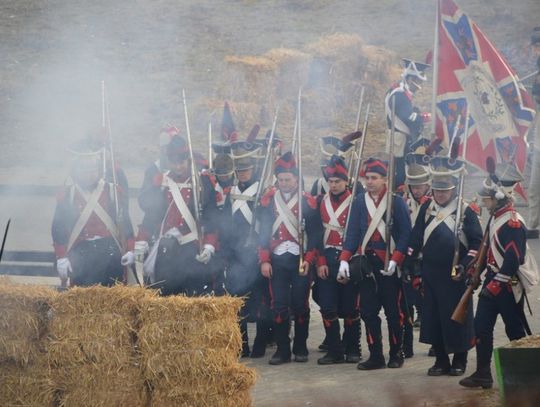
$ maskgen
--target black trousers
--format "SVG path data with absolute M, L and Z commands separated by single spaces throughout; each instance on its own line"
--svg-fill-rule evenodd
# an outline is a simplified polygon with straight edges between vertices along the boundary
M 200 295 L 206 293 L 212 287 L 214 274 L 212 270 L 213 265 L 212 261 L 206 265 L 197 261 L 195 257 L 198 253 L 198 246 L 197 242 L 191 242 L 186 244 L 180 245 L 176 238 L 161 238 L 159 244 L 155 267 L 155 274 L 156 282 L 155 287 L 161 289 L 161 295 L 168 295 L 182 294 L 191 295 Z
M 290 253 L 286 253 L 282 255 L 272 255 L 271 259 L 272 269 L 272 276 L 269 281 L 271 308 L 274 321 L 278 323 L 282 321 L 289 320 L 291 309 L 296 322 L 309 320 L 310 309 L 309 308 L 309 295 L 311 280 L 310 273 L 304 276 L 299 275 L 299 257 Z
M 258 263 L 257 252 L 243 248 L 239 248 L 236 250 L 228 251 L 227 256 L 228 264 L 226 269 L 225 284 L 225 288 L 228 294 L 235 296 L 246 296 L 246 301 L 241 311 L 241 317 L 246 318 L 250 322 L 263 319 L 271 319 L 269 303 L 269 289 L 267 281 L 260 273 L 260 267 Z
M 113 238 L 111 237 L 93 240 L 89 240 L 80 242 L 71 250 L 68 256 L 72 265 L 73 271 L 71 278 L 71 284 L 77 286 L 84 286 L 99 285 L 110 286 L 123 281 L 123 268 L 120 263 L 121 255 L 118 247 Z
M 371 351 L 382 355 L 382 344 L 381 321 L 379 314 L 381 308 L 384 308 L 388 327 L 390 350 L 390 356 L 395 356 L 401 353 L 403 338 L 403 326 L 405 319 L 405 313 L 402 309 L 403 297 L 403 292 L 401 286 L 401 282 L 396 273 L 390 277 L 384 276 L 379 272 L 385 267 L 383 263 L 374 253 L 368 254 L 368 257 L 373 269 L 373 278 L 364 279 L 360 284 L 360 315 L 365 324 L 367 341 Z
M 493 332 L 497 317 L 500 314 L 505 325 L 505 330 L 507 337 L 511 340 L 519 339 L 525 336 L 523 305 L 523 297 L 519 303 L 516 303 L 510 286 L 508 284 L 495 298 L 490 298 L 480 295 L 474 321 L 476 340 L 477 358 L 478 366 L 490 366 L 493 349 Z M 488 274 L 484 286 L 491 280 L 492 276 Z
M 357 284 L 350 281 L 346 285 L 339 283 L 336 279 L 339 268 L 339 262 L 338 258 L 341 251 L 334 249 L 325 249 L 324 253 L 326 258 L 329 271 L 328 278 L 324 280 L 319 278 L 317 279 L 320 310 L 323 318 L 327 320 L 332 320 L 342 316 L 345 319 L 355 320 L 359 315 L 359 289 Z

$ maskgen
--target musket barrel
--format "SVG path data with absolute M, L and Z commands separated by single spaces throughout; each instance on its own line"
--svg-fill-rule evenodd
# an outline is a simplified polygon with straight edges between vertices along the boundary
M 185 91 L 185 89 L 182 89 L 182 93 L 186 130 L 187 140 L 190 159 L 190 164 L 192 184 L 195 218 L 197 226 L 197 232 L 199 244 L 199 247 L 202 251 L 203 243 L 203 235 L 201 225 L 201 216 L 200 187 L 197 170 L 194 157 L 191 135 L 189 121 Z

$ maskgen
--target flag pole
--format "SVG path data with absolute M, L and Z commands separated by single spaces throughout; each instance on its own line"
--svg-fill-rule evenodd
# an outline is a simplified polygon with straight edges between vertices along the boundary
M 433 58 L 433 75 L 432 98 L 432 121 L 431 126 L 432 140 L 436 137 L 435 133 L 436 125 L 436 105 L 438 78 L 438 70 L 439 48 L 439 38 L 440 0 L 436 0 L 437 4 L 436 5 L 435 31 L 434 35 Z

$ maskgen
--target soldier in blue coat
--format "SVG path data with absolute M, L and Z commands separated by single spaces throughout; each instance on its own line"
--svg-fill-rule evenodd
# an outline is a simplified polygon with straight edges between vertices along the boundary
M 455 243 L 455 222 L 460 221 L 456 214 L 459 198 L 456 194 L 457 176 L 462 170 L 463 162 L 445 157 L 434 157 L 431 161 L 432 185 L 433 199 L 424 203 L 420 208 L 409 242 L 408 259 L 415 259 L 421 252 L 422 256 L 421 273 L 424 293 L 423 302 L 423 312 L 420 336 L 420 342 L 432 344 L 435 352 L 436 362 L 428 371 L 429 376 L 451 375 L 455 376 L 462 375 L 466 368 L 468 350 L 472 347 L 473 333 L 473 315 L 471 306 L 464 326 L 451 320 L 451 315 L 466 289 L 465 281 L 451 277 Z M 482 232 L 478 217 L 470 207 L 466 206 L 461 227 L 458 265 L 467 266 L 477 253 L 482 237 Z M 455 354 L 451 363 L 448 354 Z
M 360 303 L 361 317 L 365 324 L 370 356 L 367 361 L 359 363 L 357 367 L 361 370 L 371 370 L 386 367 L 382 344 L 381 321 L 379 316 L 380 308 L 384 308 L 388 324 L 390 348 L 389 368 L 400 368 L 403 364 L 403 353 L 402 348 L 404 311 L 401 306 L 403 291 L 398 269 L 405 257 L 411 226 L 408 208 L 404 201 L 398 198 L 393 200 L 393 224 L 391 238 L 392 254 L 385 270 L 386 253 L 385 228 L 385 219 L 387 200 L 387 178 L 388 166 L 387 162 L 376 158 L 369 158 L 364 165 L 362 173 L 365 179 L 365 193 L 358 194 L 351 208 L 351 215 L 340 259 L 338 280 L 358 279 L 349 270 L 349 262 L 360 246 L 362 267 L 365 271 L 360 285 Z
M 520 270 L 526 262 L 526 230 L 524 220 L 514 209 L 512 192 L 515 185 L 523 179 L 521 175 L 513 165 L 502 164 L 484 183 L 479 195 L 492 216 L 488 227 L 489 244 L 485 277 L 479 297 L 474 323 L 476 341 L 477 361 L 476 371 L 470 376 L 461 380 L 460 385 L 473 388 L 491 388 L 493 383 L 490 366 L 493 349 L 493 331 L 499 313 L 505 325 L 505 331 L 510 341 L 524 337 L 526 332 L 530 334 L 523 310 L 524 305 L 523 284 L 525 279 Z M 469 283 L 478 286 L 480 282 L 469 276 Z
M 392 107 L 394 104 L 395 110 L 395 120 L 393 124 L 395 131 L 393 152 L 395 156 L 395 162 L 396 174 L 395 185 L 399 186 L 403 184 L 405 180 L 405 155 L 410 152 L 410 145 L 420 137 L 424 126 L 424 122 L 430 117 L 429 113 L 422 113 L 418 108 L 413 105 L 413 97 L 415 93 L 421 89 L 421 84 L 427 80 L 425 72 L 429 65 L 407 59 L 403 59 L 404 67 L 401 77 L 401 81 L 393 84 L 391 88 L 387 91 L 385 99 L 385 111 L 388 130 L 392 129 Z

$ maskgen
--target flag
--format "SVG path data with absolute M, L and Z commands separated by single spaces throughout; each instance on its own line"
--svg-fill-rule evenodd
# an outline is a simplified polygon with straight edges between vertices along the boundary
M 436 66 L 435 131 L 437 137 L 447 144 L 454 133 L 455 126 L 458 126 L 457 135 L 462 141 L 463 148 L 466 110 L 468 106 L 470 117 L 465 161 L 486 170 L 486 157 L 491 156 L 498 162 L 514 161 L 518 169 L 523 173 L 527 157 L 526 134 L 534 118 L 533 102 L 511 67 L 472 20 L 458 8 L 453 0 L 439 0 L 438 20 L 437 25 L 438 45 Z

